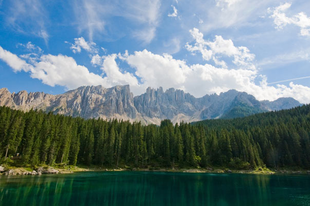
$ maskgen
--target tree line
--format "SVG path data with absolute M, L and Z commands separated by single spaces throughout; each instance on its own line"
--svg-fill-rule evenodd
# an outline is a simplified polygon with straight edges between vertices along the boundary
M 61 164 L 74 165 L 78 164 L 111 167 L 175 167 L 179 168 L 220 166 L 239 169 L 247 169 L 265 165 L 269 167 L 288 167 L 292 166 L 310 168 L 310 106 L 308 105 L 289 110 L 255 115 L 249 117 L 231 120 L 215 120 L 205 121 L 193 124 L 183 123 L 173 125 L 170 120 L 163 120 L 160 125 L 143 125 L 139 122 L 132 123 L 128 121 L 92 119 L 88 120 L 38 111 L 23 112 L 5 107 L 0 107 L 0 161 L 4 162 L 8 159 L 19 159 L 23 164 L 40 165 L 48 165 Z

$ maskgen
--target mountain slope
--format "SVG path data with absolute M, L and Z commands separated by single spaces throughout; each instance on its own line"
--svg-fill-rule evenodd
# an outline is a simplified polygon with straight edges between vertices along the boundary
M 246 93 L 233 90 L 217 95 L 206 95 L 200 98 L 197 98 L 181 90 L 169 89 L 164 92 L 162 88 L 154 89 L 148 88 L 144 94 L 134 97 L 128 85 L 124 86 L 117 86 L 110 88 L 105 88 L 101 86 L 86 86 L 75 89 L 59 95 L 52 95 L 41 92 L 29 93 L 22 91 L 11 94 L 6 88 L 0 89 L 0 106 L 4 105 L 12 108 L 27 111 L 31 109 L 36 109 L 75 117 L 79 116 L 85 118 L 120 119 L 132 121 L 140 121 L 145 124 L 153 123 L 158 125 L 162 119 L 170 119 L 174 123 L 183 121 L 190 122 L 206 119 L 231 118 L 248 116 L 249 115 L 267 111 L 279 110 L 292 108 L 300 105 L 299 102 L 291 98 L 282 98 L 273 102 L 267 101 L 259 101 L 253 96 Z

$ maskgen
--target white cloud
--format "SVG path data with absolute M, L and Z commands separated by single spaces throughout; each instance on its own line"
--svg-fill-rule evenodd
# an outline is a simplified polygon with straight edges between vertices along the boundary
M 96 33 L 101 34 L 105 31 L 105 26 L 106 24 L 104 19 L 105 15 L 109 10 L 109 7 L 105 7 L 96 0 L 78 0 L 80 1 L 75 1 L 74 9 L 77 21 L 78 27 L 78 28 L 80 32 L 87 31 L 90 41 L 94 40 L 93 39 L 93 35 Z
M 194 13 L 201 19 L 199 26 L 200 31 L 204 33 L 209 33 L 215 30 L 220 29 L 225 29 L 232 28 L 235 30 L 249 25 L 249 23 L 253 23 L 257 18 L 259 16 L 266 10 L 266 6 L 267 6 L 272 2 L 269 0 L 258 0 L 254 1 L 250 0 L 215 0 L 211 1 L 189 1 L 186 8 L 192 8 L 188 11 L 194 10 Z M 193 12 L 187 13 L 182 8 L 182 14 L 183 20 L 189 17 Z M 188 29 L 193 27 L 192 21 L 187 21 Z
M 83 66 L 77 65 L 75 61 L 72 57 L 61 55 L 53 56 L 55 55 L 43 55 L 35 61 L 30 60 L 29 63 L 21 59 L 14 54 L 0 47 L 0 58 L 8 64 L 15 72 L 19 72 L 23 71 L 26 72 L 30 72 L 31 77 L 41 80 L 45 84 L 52 86 L 59 85 L 64 86 L 68 89 L 73 89 L 83 85 L 97 85 L 105 83 L 102 77 L 93 73 L 89 72 L 87 68 Z
M 239 2 L 243 1 L 241 0 L 216 0 L 216 5 L 217 7 L 221 7 L 222 9 L 231 7 L 232 6 Z
M 161 1 L 159 0 L 154 0 L 150 1 L 150 0 L 145 1 L 137 0 L 124 0 L 120 3 L 120 7 L 116 9 L 116 12 L 120 14 L 119 15 L 124 17 L 130 20 L 131 21 L 140 23 L 141 27 L 141 29 L 137 29 L 137 30 L 133 32 L 133 36 L 147 44 L 151 42 L 154 38 L 156 34 L 156 30 L 159 24 L 159 20 L 160 12 Z
M 23 44 L 21 43 L 17 44 L 17 47 L 21 46 L 22 47 L 26 49 L 27 51 L 35 53 L 42 53 L 43 51 L 40 47 L 33 44 L 29 41 L 27 44 Z
M 136 86 L 138 85 L 138 81 L 134 75 L 127 72 L 126 71 L 122 73 L 119 68 L 115 60 L 117 57 L 117 55 L 115 54 L 111 54 L 113 55 L 106 56 L 103 61 L 102 68 L 101 68 L 107 77 L 107 78 L 104 79 L 111 85 L 124 85 L 128 84 L 132 86 Z
M 284 27 L 290 24 L 300 27 L 300 35 L 303 36 L 310 36 L 310 17 L 308 17 L 305 13 L 301 12 L 297 14 L 292 17 L 288 17 L 285 12 L 291 7 L 291 4 L 289 3 L 285 3 L 273 9 L 268 8 L 268 12 L 271 13 L 272 13 L 269 17 L 274 19 L 274 25 L 275 23 L 277 29 L 280 30 Z
M 0 47 L 0 58 L 8 64 L 15 72 L 22 71 L 29 72 L 32 78 L 40 79 L 44 83 L 51 86 L 60 85 L 70 89 L 85 85 L 102 85 L 105 87 L 109 87 L 121 84 L 129 84 L 134 94 L 138 95 L 144 92 L 146 88 L 150 86 L 154 88 L 162 87 L 165 89 L 172 88 L 181 89 L 192 94 L 197 97 L 209 94 L 224 92 L 233 89 L 246 92 L 253 95 L 260 100 L 274 100 L 281 97 L 292 97 L 303 103 L 310 103 L 310 96 L 305 94 L 310 93 L 310 88 L 305 86 L 292 83 L 287 86 L 280 84 L 272 85 L 268 84 L 267 77 L 259 75 L 258 70 L 242 65 L 242 64 L 235 69 L 229 68 L 224 60 L 216 59 L 217 63 L 221 68 L 208 64 L 199 64 L 189 65 L 183 60 L 178 60 L 167 54 L 159 55 L 146 50 L 141 51 L 137 51 L 132 54 L 113 54 L 106 56 L 93 55 L 91 62 L 95 65 L 99 65 L 104 74 L 100 75 L 91 72 L 84 66 L 78 65 L 72 57 L 61 55 L 42 55 L 34 61 L 31 61 L 25 57 L 25 60 L 21 59 L 15 55 L 5 50 Z M 201 50 L 205 49 L 211 52 L 211 58 L 215 58 L 219 55 L 233 56 L 233 60 L 240 64 L 238 61 L 245 61 L 254 59 L 247 49 L 242 47 L 235 47 L 232 41 L 218 38 L 211 42 L 206 41 L 200 33 L 196 31 L 196 47 Z M 135 72 L 130 73 L 118 68 L 121 61 L 123 66 L 126 62 Z
M 105 53 L 107 53 L 109 51 L 105 48 L 101 47 L 101 50 Z
M 29 66 L 26 62 L 27 61 L 25 61 L 21 59 L 16 55 L 6 50 L 4 50 L 0 45 L 0 59 L 1 59 L 5 62 L 16 72 L 24 70 L 25 71 L 29 71 L 30 64 Z
M 155 35 L 156 28 L 157 28 L 159 23 L 160 5 L 161 7 L 160 0 L 147 1 L 133 0 L 115 0 L 112 5 L 111 2 L 107 2 L 98 0 L 77 0 L 74 6 L 74 10 L 77 18 L 78 28 L 80 32 L 86 31 L 89 35 L 89 39 L 92 41 L 95 34 L 99 35 L 106 34 L 105 27 L 109 25 L 109 19 L 112 17 L 121 17 L 131 22 L 134 22 L 137 26 L 134 28 L 129 28 L 134 31 L 132 31 L 132 36 L 140 39 L 144 42 L 147 43 L 151 42 Z
M 39 31 L 38 36 L 44 39 L 44 40 L 47 46 L 48 43 L 49 35 L 45 29 L 41 29 L 41 31 Z
M 24 59 L 19 58 L 18 56 L 4 49 L 0 45 L 0 58 L 12 68 L 14 72 L 29 72 L 31 77 L 40 80 L 45 84 L 52 86 L 58 85 L 66 87 L 68 89 L 74 89 L 80 86 L 89 85 L 103 85 L 104 87 L 108 87 L 125 84 L 138 85 L 138 80 L 131 74 L 127 72 L 121 72 L 115 61 L 116 55 L 114 54 L 100 59 L 99 55 L 95 55 L 97 62 L 94 59 L 94 63 L 101 63 L 102 69 L 105 74 L 104 78 L 100 75 L 91 72 L 84 66 L 78 65 L 73 58 L 63 55 L 42 55 L 39 57 L 33 58 L 29 55 L 22 55 Z
M 178 16 L 178 12 L 175 6 L 171 5 L 171 6 L 173 9 L 173 13 L 169 14 L 168 13 L 168 17 L 177 17 Z
M 187 65 L 185 61 L 177 60 L 166 54 L 162 55 L 154 54 L 146 50 L 137 52 L 122 59 L 137 71 L 134 74 L 142 80 L 138 87 L 134 86 L 132 90 L 136 95 L 143 93 L 148 86 L 155 88 L 162 86 L 165 90 L 172 87 L 175 88 L 182 89 L 198 97 L 208 94 L 218 93 L 227 91 L 231 89 L 235 89 L 239 91 L 244 91 L 255 96 L 258 100 L 274 100 L 281 97 L 293 97 L 303 103 L 310 103 L 310 97 L 302 94 L 306 92 L 310 92 L 310 88 L 304 86 L 291 83 L 289 86 L 279 84 L 275 86 L 268 85 L 266 77 L 259 75 L 256 70 L 248 69 L 236 69 L 218 68 L 208 64 L 203 65 L 199 64 L 191 65 Z M 256 84 L 257 80 L 261 83 Z
M 310 36 L 310 29 L 301 29 L 301 36 Z
M 83 49 L 90 53 L 98 53 L 98 49 L 96 47 L 96 43 L 92 42 L 93 41 L 88 42 L 82 37 L 78 38 L 74 38 L 75 42 L 70 48 L 74 53 L 80 53 L 82 49 Z
M 123 16 L 129 19 L 135 20 L 139 22 L 144 23 L 151 25 L 158 25 L 159 11 L 161 5 L 160 0 L 151 0 L 153 1 L 148 0 L 144 1 L 138 0 L 126 0 L 120 2 L 124 3 L 118 8 L 123 10 L 117 12 L 123 13 Z
M 150 43 L 153 39 L 154 38 L 156 33 L 156 28 L 154 27 L 152 27 L 148 29 L 145 29 L 133 32 L 133 36 L 138 39 L 142 41 L 146 44 Z
M 166 47 L 168 51 L 165 53 L 173 54 L 178 53 L 180 51 L 181 47 L 181 42 L 179 38 L 175 37 L 171 39 L 169 39 L 166 43 L 165 41 L 163 45 L 165 49 Z
M 102 57 L 97 54 L 93 56 L 92 57 L 91 61 L 92 65 L 96 66 L 101 65 L 102 65 L 103 61 L 103 57 Z
M 129 55 L 124 58 L 127 63 L 136 70 L 135 75 L 141 78 L 142 85 L 146 88 L 146 87 L 151 86 L 156 88 L 161 86 L 166 89 L 172 87 L 181 88 L 183 84 L 186 80 L 186 75 L 189 71 L 189 68 L 184 61 L 180 60 L 173 59 L 172 56 L 167 54 L 161 55 L 154 54 L 146 50 L 141 51 L 136 51 L 133 55 Z
M 254 69 L 255 71 L 255 67 L 252 62 L 256 56 L 253 54 L 251 54 L 248 48 L 240 46 L 241 47 L 236 47 L 232 41 L 233 40 L 226 40 L 221 36 L 215 36 L 215 41 L 207 41 L 203 39 L 203 35 L 198 29 L 194 28 L 190 32 L 195 40 L 194 45 L 186 44 L 187 50 L 193 53 L 195 52 L 199 52 L 202 54 L 202 58 L 207 61 L 213 59 L 215 64 L 225 66 L 224 62 L 218 59 L 224 56 L 232 57 L 234 64 L 240 67 L 244 67 L 247 69 Z
M 283 80 L 282 80 L 274 82 L 268 83 L 269 85 L 281 83 L 286 82 L 291 82 L 295 80 L 299 80 L 308 79 L 310 78 L 310 76 L 305 76 L 303 77 L 294 78 Z
M 235 89 L 243 92 L 246 88 L 248 91 L 251 87 L 255 86 L 254 81 L 256 79 L 257 75 L 256 71 L 240 69 L 239 70 L 233 69 L 218 68 L 208 64 L 203 65 L 198 64 L 191 66 L 191 71 L 192 71 L 188 77 L 187 83 L 185 87 L 195 95 L 200 96 L 205 95 L 202 93 L 208 94 L 224 92 L 231 89 Z
M 31 78 L 36 78 L 42 80 L 43 83 L 48 85 L 53 86 L 57 85 L 64 86 L 69 89 L 73 89 L 83 85 L 99 85 L 104 83 L 103 78 L 100 76 L 91 72 L 85 67 L 77 64 L 73 58 L 71 57 L 60 55 L 55 56 L 53 55 L 44 55 L 40 57 L 40 61 L 34 64 L 31 73 Z
M 46 29 L 46 22 L 48 22 L 48 18 L 47 12 L 43 5 L 42 5 L 40 0 L 17 0 L 11 1 L 10 8 L 6 11 L 5 20 L 6 18 L 6 23 L 12 27 L 17 31 L 23 33 L 32 34 L 41 38 L 43 38 L 46 44 L 48 43 L 49 35 Z
M 29 42 L 24 46 L 29 50 L 35 50 L 36 48 L 37 47 L 30 42 Z
M 285 52 L 285 53 L 270 57 L 265 58 L 259 61 L 258 60 L 257 66 L 265 68 L 272 68 L 277 67 L 282 65 L 286 65 L 291 63 L 303 61 L 310 61 L 310 49 L 301 49 L 297 51 L 295 51 Z

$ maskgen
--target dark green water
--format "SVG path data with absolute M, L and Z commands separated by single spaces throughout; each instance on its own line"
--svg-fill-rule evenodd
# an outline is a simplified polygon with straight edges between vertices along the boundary
M 270 205 L 274 206 L 279 205 L 310 205 L 310 176 L 258 175 L 216 174 L 196 174 L 174 173 L 144 172 L 88 172 L 65 175 L 50 175 L 19 177 L 20 176 L 8 177 L 0 177 L 0 205 L 8 206 L 19 205 L 17 206 L 30 205 L 53 205 L 57 206 L 68 205 L 162 205 L 184 205 L 188 206 L 201 205 L 246 205 L 250 206 L 259 205 Z

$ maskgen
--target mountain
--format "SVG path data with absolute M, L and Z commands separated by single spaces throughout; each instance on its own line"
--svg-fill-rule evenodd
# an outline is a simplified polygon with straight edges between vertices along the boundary
M 42 92 L 27 93 L 26 91 L 21 91 L 17 93 L 10 93 L 6 88 L 0 89 L 0 106 L 7 106 L 11 108 L 26 111 L 32 109 L 36 109 L 57 114 L 69 115 L 75 117 L 79 116 L 85 118 L 120 119 L 132 121 L 140 121 L 146 124 L 152 123 L 159 124 L 162 119 L 169 119 L 174 123 L 183 121 L 190 122 L 208 119 L 229 118 L 242 117 L 257 113 L 293 108 L 302 104 L 292 98 L 281 98 L 275 101 L 259 101 L 253 96 L 246 93 L 233 90 L 220 94 L 206 95 L 200 98 L 196 98 L 190 94 L 180 90 L 176 90 L 172 88 L 165 91 L 161 87 L 157 89 L 148 88 L 144 94 L 134 97 L 130 90 L 129 85 L 117 86 L 110 88 L 105 88 L 101 86 L 86 86 L 75 89 L 59 95 L 46 94 Z

